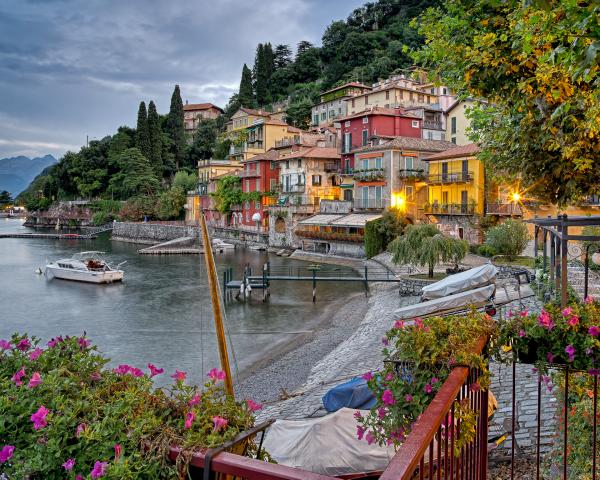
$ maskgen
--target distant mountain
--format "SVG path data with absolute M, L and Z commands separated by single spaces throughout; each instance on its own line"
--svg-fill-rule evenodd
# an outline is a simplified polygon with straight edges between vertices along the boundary
M 13 198 L 26 188 L 30 183 L 41 171 L 57 162 L 56 158 L 51 155 L 46 155 L 42 157 L 30 158 L 22 156 L 0 159 L 0 191 L 5 190 L 9 191 Z

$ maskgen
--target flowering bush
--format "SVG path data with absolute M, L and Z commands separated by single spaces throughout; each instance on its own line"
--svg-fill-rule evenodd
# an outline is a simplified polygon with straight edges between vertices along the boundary
M 540 313 L 531 314 L 526 310 L 518 313 L 510 312 L 506 319 L 500 322 L 500 333 L 498 345 L 505 347 L 504 352 L 512 347 L 521 360 L 527 363 L 536 363 L 538 367 L 546 371 L 548 363 L 566 364 L 575 369 L 586 370 L 594 374 L 598 368 L 600 342 L 598 337 L 600 333 L 600 308 L 598 303 L 589 298 L 582 304 L 574 303 L 564 309 L 554 304 L 547 304 Z M 501 350 L 495 354 L 501 360 L 508 360 Z
M 14 334 L 10 341 L 0 339 L 0 471 L 9 478 L 70 479 L 179 478 L 177 467 L 166 460 L 169 448 L 176 445 L 187 451 L 221 445 L 254 424 L 253 412 L 261 406 L 251 401 L 237 402 L 225 394 L 221 382 L 225 374 L 216 369 L 210 371 L 203 389 L 185 385 L 186 373 L 178 370 L 173 374 L 174 384 L 166 388 L 154 388 L 152 376 L 167 374 L 161 369 L 149 363 L 147 372 L 126 364 L 111 370 L 104 368 L 108 360 L 99 354 L 86 337 L 58 337 L 48 342 L 46 348 L 41 348 L 38 338 Z M 186 465 L 178 465 L 181 471 L 185 475 Z
M 357 413 L 358 426 L 357 433 L 359 439 L 363 438 L 369 443 L 377 442 L 381 445 L 400 444 L 409 433 L 413 424 L 430 403 L 454 366 L 465 365 L 481 369 L 482 373 L 479 379 L 478 388 L 486 389 L 489 385 L 489 374 L 486 360 L 475 351 L 479 340 L 492 334 L 495 330 L 495 322 L 487 315 L 474 311 L 467 315 L 461 316 L 435 317 L 409 322 L 397 321 L 383 339 L 385 347 L 382 353 L 392 361 L 384 363 L 384 370 L 377 372 L 370 372 L 364 375 L 371 390 L 376 395 L 377 403 L 365 417 Z M 468 434 L 468 430 L 464 429 L 460 433 Z

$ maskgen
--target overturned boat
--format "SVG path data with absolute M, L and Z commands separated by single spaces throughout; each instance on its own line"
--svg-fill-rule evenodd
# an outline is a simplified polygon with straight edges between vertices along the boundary
M 122 281 L 124 276 L 124 271 L 118 268 L 126 262 L 122 262 L 115 267 L 110 266 L 101 256 L 105 252 L 91 251 L 79 253 L 68 259 L 61 259 L 46 265 L 45 274 L 49 279 L 54 278 L 91 283 L 110 283 Z

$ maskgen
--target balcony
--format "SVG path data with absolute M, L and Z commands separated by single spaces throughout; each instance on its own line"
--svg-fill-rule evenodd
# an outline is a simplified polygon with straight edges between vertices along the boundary
M 444 130 L 441 122 L 428 120 L 423 120 L 423 127 L 424 129 L 437 130 Z
M 283 186 L 282 193 L 301 193 L 305 191 L 305 185 L 303 184 L 295 184 L 291 185 L 287 185 L 287 187 Z
M 232 145 L 231 144 L 229 153 L 231 156 L 240 155 L 244 154 L 246 151 L 246 147 L 245 145 L 239 146 Z
M 361 182 L 382 181 L 385 179 L 385 170 L 382 168 L 374 168 L 372 169 L 354 169 L 353 176 L 354 180 Z
M 459 172 L 453 173 L 447 172 L 449 173 L 445 173 L 430 175 L 428 177 L 428 183 L 433 184 L 463 183 L 471 183 L 474 178 L 473 172 Z
M 512 216 L 523 216 L 522 206 L 516 203 L 488 203 L 486 206 L 486 215 Z
M 400 169 L 398 175 L 400 179 L 407 180 L 423 181 L 426 179 L 426 175 L 423 169 Z
M 244 170 L 239 173 L 240 178 L 245 178 L 260 177 L 261 175 L 260 170 L 252 169 L 248 169 L 250 170 Z
M 476 213 L 477 205 L 476 203 L 462 204 L 452 203 L 454 204 L 437 204 L 439 203 L 430 204 L 426 203 L 424 207 L 424 213 L 427 214 L 452 215 L 473 215 Z
M 312 230 L 296 230 L 295 234 L 299 237 L 310 239 L 333 241 L 337 241 L 355 243 L 360 243 L 364 242 L 364 235 L 356 233 L 334 232 L 327 232 Z
M 354 209 L 384 209 L 384 202 L 382 198 L 368 197 L 370 198 L 358 198 L 354 200 Z
M 301 137 L 298 135 L 291 138 L 287 137 L 281 140 L 276 140 L 275 143 L 275 147 L 277 148 L 290 146 L 297 145 L 301 145 L 302 143 Z
M 328 173 L 336 173 L 340 172 L 340 167 L 337 163 L 333 162 L 334 163 L 326 163 L 324 166 L 324 171 Z

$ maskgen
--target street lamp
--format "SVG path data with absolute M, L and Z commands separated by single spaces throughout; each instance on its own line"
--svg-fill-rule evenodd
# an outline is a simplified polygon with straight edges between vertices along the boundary
M 252 215 L 252 221 L 256 222 L 257 230 L 257 241 L 260 242 L 260 223 L 262 218 L 260 213 L 258 212 L 257 212 Z

